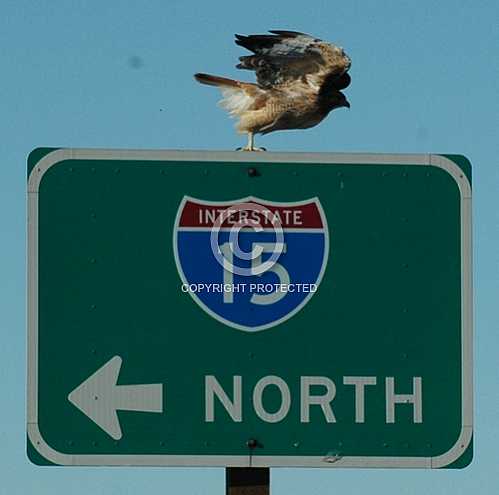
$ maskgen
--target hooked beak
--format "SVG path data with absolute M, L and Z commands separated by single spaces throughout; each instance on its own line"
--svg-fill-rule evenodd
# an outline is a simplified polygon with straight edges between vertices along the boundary
M 351 106 L 349 102 L 347 100 L 344 105 L 345 107 L 350 108 Z

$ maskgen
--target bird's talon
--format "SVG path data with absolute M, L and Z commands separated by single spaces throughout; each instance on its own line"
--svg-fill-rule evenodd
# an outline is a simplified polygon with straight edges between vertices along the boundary
M 266 148 L 253 147 L 253 148 L 244 147 L 243 147 L 236 148 L 236 151 L 249 152 L 256 152 L 267 151 Z

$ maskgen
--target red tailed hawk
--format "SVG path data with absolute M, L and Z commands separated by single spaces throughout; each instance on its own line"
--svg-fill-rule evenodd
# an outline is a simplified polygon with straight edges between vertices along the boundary
M 253 55 L 239 57 L 237 68 L 256 71 L 257 84 L 201 73 L 195 74 L 195 79 L 201 83 L 219 87 L 223 96 L 221 104 L 232 116 L 238 118 L 237 129 L 240 133 L 248 133 L 248 145 L 242 150 L 249 151 L 261 150 L 254 147 L 254 134 L 259 133 L 264 134 L 278 130 L 303 129 L 318 125 L 333 109 L 351 106 L 342 91 L 350 84 L 350 77 L 347 72 L 352 62 L 342 48 L 303 33 L 288 31 L 270 31 L 271 35 L 236 35 L 235 43 L 251 51 Z

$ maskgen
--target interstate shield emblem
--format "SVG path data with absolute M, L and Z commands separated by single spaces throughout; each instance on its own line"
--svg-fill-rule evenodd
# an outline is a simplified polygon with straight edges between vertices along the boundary
M 302 309 L 318 289 L 327 264 L 329 245 L 327 222 L 319 198 L 314 198 L 298 202 L 280 203 L 249 197 L 227 202 L 205 201 L 185 196 L 179 206 L 175 222 L 173 237 L 173 247 L 177 268 L 182 282 L 181 290 L 189 294 L 198 305 L 211 316 L 224 324 L 240 330 L 251 332 L 267 329 L 286 321 Z

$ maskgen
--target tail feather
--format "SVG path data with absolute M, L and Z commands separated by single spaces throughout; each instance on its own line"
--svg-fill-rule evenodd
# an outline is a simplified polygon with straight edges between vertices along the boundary
M 203 84 L 219 87 L 222 93 L 222 99 L 219 104 L 229 112 L 232 117 L 240 117 L 254 106 L 257 97 L 261 94 L 262 90 L 255 84 L 251 83 L 247 83 L 231 79 L 197 72 L 194 76 L 197 81 Z
M 240 82 L 232 79 L 201 73 L 196 73 L 194 76 L 197 81 L 203 84 L 212 86 L 233 87 L 240 87 Z

